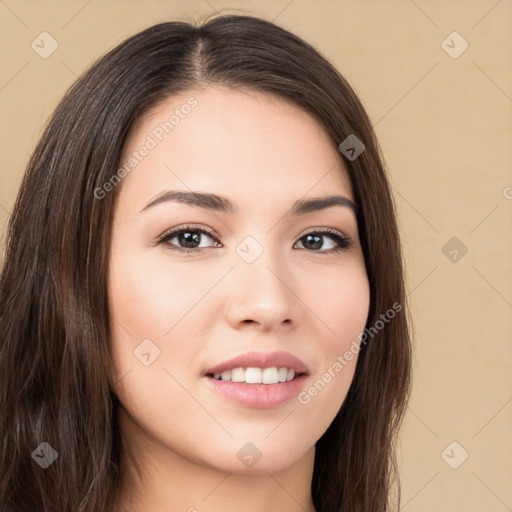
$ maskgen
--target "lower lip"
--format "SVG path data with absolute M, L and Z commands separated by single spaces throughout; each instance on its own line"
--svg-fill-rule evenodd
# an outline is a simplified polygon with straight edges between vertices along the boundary
M 279 406 L 289 401 L 298 395 L 303 387 L 307 376 L 303 375 L 286 382 L 273 384 L 252 384 L 218 380 L 211 377 L 204 377 L 206 384 L 227 398 L 244 406 L 256 408 L 270 408 Z

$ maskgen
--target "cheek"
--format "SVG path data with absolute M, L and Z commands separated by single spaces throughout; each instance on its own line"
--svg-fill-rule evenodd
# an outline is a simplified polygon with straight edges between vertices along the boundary
M 317 364 L 314 374 L 298 397 L 298 409 L 302 411 L 303 425 L 315 439 L 319 438 L 327 429 L 338 413 L 346 397 L 354 377 L 359 351 L 360 342 L 358 336 L 364 331 L 369 310 L 370 294 L 369 285 L 364 265 L 354 265 L 338 271 L 328 279 L 322 279 L 323 287 L 317 286 L 312 288 L 310 297 L 311 303 L 323 325 L 322 330 L 326 335 L 316 338 L 319 340 L 316 348 Z
M 190 377 L 187 373 L 194 355 L 204 342 L 202 334 L 207 332 L 213 318 L 218 316 L 218 301 L 213 304 L 208 301 L 208 293 L 226 270 L 213 271 L 208 265 L 192 265 L 187 262 L 172 262 L 164 251 L 149 259 L 148 254 L 113 250 L 111 272 L 109 278 L 109 294 L 112 331 L 112 343 L 117 379 L 130 371 L 130 381 L 134 381 L 136 373 L 143 372 L 143 381 L 150 379 L 149 372 L 169 370 L 183 383 Z M 162 383 L 153 382 L 150 389 L 161 389 Z M 144 356 L 150 365 L 144 366 Z
M 360 259 L 340 267 L 332 269 L 329 273 L 322 274 L 317 280 L 307 280 L 308 303 L 325 328 L 323 330 L 326 334 L 325 340 L 329 340 L 328 345 L 331 350 L 341 350 L 364 330 L 369 310 L 370 298 L 369 284 L 364 264 Z
M 218 278 L 203 265 L 188 265 L 184 262 L 174 262 L 163 252 L 156 258 L 149 259 L 146 254 L 133 252 L 130 256 L 113 254 L 113 263 L 110 284 L 110 304 L 113 317 L 134 337 L 170 337 L 172 330 L 193 310 L 195 306 L 206 294 Z
M 358 258 L 332 270 L 329 275 L 317 276 L 316 286 L 310 286 L 309 303 L 319 319 L 324 335 L 319 337 L 316 351 L 318 365 L 310 385 L 299 399 L 300 403 L 322 413 L 323 417 L 332 420 L 343 402 L 353 379 L 358 358 L 360 342 L 359 338 L 366 325 L 370 302 L 370 289 L 365 267 L 362 258 Z

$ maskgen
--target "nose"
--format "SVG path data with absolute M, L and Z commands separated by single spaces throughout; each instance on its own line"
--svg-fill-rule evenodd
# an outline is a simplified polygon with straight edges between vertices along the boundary
M 262 331 L 267 331 L 275 329 L 292 329 L 300 322 L 301 303 L 294 290 L 298 286 L 293 277 L 292 273 L 282 262 L 278 264 L 274 258 L 267 257 L 265 252 L 254 262 L 249 264 L 243 261 L 238 261 L 230 275 L 231 282 L 228 314 L 227 312 L 228 321 L 234 329 L 258 329 Z

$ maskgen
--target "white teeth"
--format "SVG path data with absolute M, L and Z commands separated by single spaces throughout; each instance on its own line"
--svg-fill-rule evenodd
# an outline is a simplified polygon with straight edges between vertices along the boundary
M 245 382 L 248 383 L 261 383 L 262 381 L 262 370 L 259 368 L 249 368 L 245 369 Z M 243 368 L 242 371 L 244 371 Z
M 267 384 L 275 384 L 279 382 L 278 379 L 278 370 L 275 366 L 270 368 L 265 368 L 262 373 L 262 383 Z
M 245 377 L 243 368 L 236 368 L 231 370 L 231 379 L 229 379 L 233 382 L 244 382 Z
M 295 371 L 292 369 L 272 367 L 262 369 L 253 367 L 246 368 L 235 368 L 231 370 L 227 370 L 220 373 L 215 373 L 213 377 L 217 380 L 237 382 L 243 382 L 251 384 L 276 384 L 280 382 L 291 381 L 295 376 Z
M 279 368 L 278 373 L 278 378 L 279 382 L 285 382 L 287 379 L 288 369 L 286 368 Z

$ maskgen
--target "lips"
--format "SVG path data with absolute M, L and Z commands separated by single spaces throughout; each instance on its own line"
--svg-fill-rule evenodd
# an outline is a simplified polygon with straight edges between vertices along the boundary
M 207 376 L 236 368 L 250 368 L 248 367 L 258 368 L 283 367 L 294 370 L 296 374 L 300 375 L 304 374 L 308 375 L 309 371 L 307 365 L 301 360 L 295 356 L 287 352 L 281 351 L 268 353 L 256 352 L 249 352 L 222 362 L 204 371 L 202 376 Z

